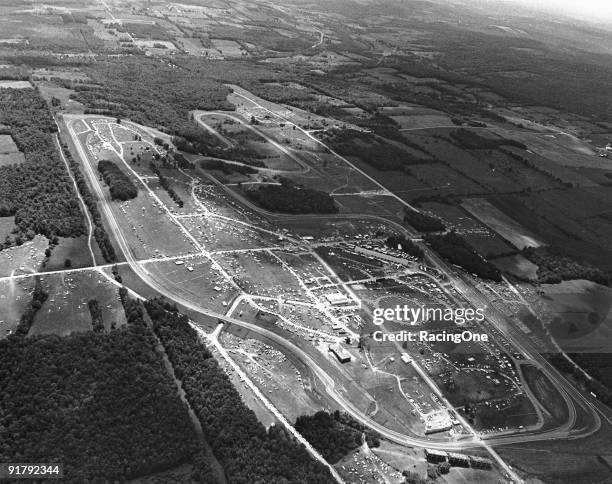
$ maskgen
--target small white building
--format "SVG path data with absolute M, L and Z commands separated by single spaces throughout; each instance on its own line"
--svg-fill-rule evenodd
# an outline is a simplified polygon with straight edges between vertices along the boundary
M 334 305 L 338 305 L 345 304 L 350 302 L 350 300 L 347 296 L 340 292 L 334 292 L 336 293 L 326 294 L 325 297 L 330 304 Z

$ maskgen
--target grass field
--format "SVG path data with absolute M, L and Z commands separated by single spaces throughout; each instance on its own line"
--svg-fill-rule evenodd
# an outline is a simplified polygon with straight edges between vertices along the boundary
M 4 338 L 16 328 L 22 315 L 31 302 L 31 292 L 34 285 L 34 278 L 28 278 L 15 281 L 4 280 L 0 282 L 0 339 Z
M 552 383 L 548 379 L 539 369 L 532 365 L 522 365 L 521 369 L 530 388 L 538 400 L 548 412 L 555 422 L 560 424 L 564 422 L 568 415 L 568 409 L 562 397 Z
M 276 237 L 263 231 L 255 230 L 243 225 L 228 222 L 223 219 L 212 217 L 202 216 L 183 219 L 182 223 L 187 227 L 190 232 L 202 245 L 207 251 L 217 251 L 256 248 L 276 246 L 283 242 Z
M 111 202 L 111 207 L 134 256 L 140 259 L 147 259 L 161 255 L 165 256 L 180 255 L 194 252 L 196 249 L 191 241 L 173 222 L 170 217 L 145 190 L 141 189 L 137 198 L 126 202 Z
M 517 249 L 521 250 L 526 247 L 539 247 L 541 243 L 536 237 L 507 215 L 496 208 L 484 199 L 465 199 L 461 205 L 469 212 L 504 238 L 514 245 Z
M 499 407 L 492 405 L 480 404 L 476 413 L 474 428 L 478 430 L 491 429 L 515 429 L 521 426 L 528 426 L 537 423 L 537 415 L 530 400 L 526 396 L 522 395 L 511 399 L 508 403 Z
M 0 167 L 13 164 L 17 164 L 25 161 L 24 155 L 18 149 L 10 135 L 0 135 Z
M 92 266 L 94 263 L 91 258 L 87 242 L 87 236 L 81 236 L 76 238 L 66 238 L 60 237 L 58 245 L 52 250 L 51 256 L 48 260 L 45 266 L 45 271 L 51 271 L 60 270 L 66 268 L 65 261 L 70 260 L 70 268 L 76 268 Z M 92 237 L 92 247 L 96 256 L 96 261 L 100 263 L 103 259 L 98 246 Z
M 537 265 L 534 264 L 527 259 L 520 255 L 517 254 L 512 256 L 497 258 L 491 261 L 492 263 L 502 271 L 524 280 L 535 281 L 537 280 Z
M 0 241 L 4 242 L 7 236 L 10 237 L 12 233 L 12 230 L 16 227 L 14 221 L 14 217 L 0 217 Z
M 578 280 L 576 281 L 567 281 L 554 285 L 547 284 L 543 286 L 545 293 L 544 298 L 550 306 L 553 318 L 550 324 L 550 332 L 560 346 L 566 351 L 587 352 L 608 352 L 612 341 L 612 289 L 589 281 Z
M 224 313 L 237 294 L 236 289 L 227 282 L 224 277 L 213 269 L 209 260 L 201 256 L 182 259 L 183 264 L 175 264 L 179 261 L 153 262 L 145 264 L 145 269 L 157 279 L 168 283 L 176 293 L 188 300 L 204 305 L 209 309 Z
M 610 449 L 608 431 L 602 431 L 582 441 L 578 449 L 575 441 L 554 441 L 508 445 L 497 449 L 501 457 L 509 464 L 515 468 L 525 472 L 534 477 L 551 484 L 592 484 L 596 482 L 601 482 L 602 476 L 610 476 L 610 460 L 612 456 Z
M 45 257 L 45 250 L 48 246 L 48 241 L 45 237 L 37 235 L 30 241 L 26 242 L 20 246 L 13 246 L 0 252 L 0 276 L 8 276 L 12 274 L 16 275 L 34 272 L 38 271 Z
M 380 483 L 395 484 L 400 484 L 406 482 L 405 478 L 399 470 L 389 465 L 375 452 L 361 448 L 357 448 L 339 461 L 334 466 L 345 480 L 345 482 L 351 482 L 363 484 L 376 484 Z
M 0 89 L 12 88 L 13 89 L 24 89 L 33 88 L 32 84 L 28 81 L 9 81 L 4 80 L 0 81 Z
M 308 299 L 305 292 L 298 282 L 297 278 L 269 253 L 261 252 L 250 253 L 242 252 L 241 253 L 221 254 L 215 255 L 215 259 L 231 274 L 236 282 L 245 292 L 256 295 L 272 297 L 281 296 L 286 299 L 305 301 Z
M 239 339 L 225 332 L 221 337 L 221 341 L 225 348 L 229 350 L 232 357 L 249 376 L 258 387 L 286 417 L 290 421 L 294 421 L 300 415 L 314 413 L 322 408 L 310 396 L 311 385 L 306 375 L 303 376 L 287 357 L 280 351 L 266 344 L 254 339 Z
M 41 308 L 37 313 L 28 335 L 53 334 L 64 336 L 74 332 L 91 330 L 91 316 L 88 306 L 88 301 L 94 298 L 98 301 L 105 327 L 108 331 L 113 321 L 117 327 L 125 323 L 125 315 L 118 294 L 118 287 L 110 282 L 104 277 L 95 271 L 67 274 L 58 274 L 42 276 L 41 281 L 44 289 L 50 295 Z

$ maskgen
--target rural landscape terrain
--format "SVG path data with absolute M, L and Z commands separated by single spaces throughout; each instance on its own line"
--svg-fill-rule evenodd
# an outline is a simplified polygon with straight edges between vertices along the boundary
M 18 479 L 13 466 L 45 463 L 51 467 L 37 481 L 236 484 L 606 483 L 612 480 L 612 33 L 609 25 L 543 15 L 494 2 L 425 0 L 183 0 L 0 1 L 0 479 Z

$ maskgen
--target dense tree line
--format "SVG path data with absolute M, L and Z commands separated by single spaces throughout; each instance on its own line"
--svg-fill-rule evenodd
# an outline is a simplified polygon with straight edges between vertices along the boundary
M 182 153 L 175 152 L 171 155 L 176 165 L 176 167 L 183 169 L 193 169 L 195 168 L 195 164 L 189 161 Z
M 48 297 L 48 293 L 42 288 L 42 284 L 39 276 L 35 276 L 35 286 L 32 295 L 32 299 L 30 303 L 26 308 L 20 319 L 19 323 L 15 331 L 14 335 L 18 337 L 24 337 L 28 334 L 34 320 L 36 314 Z
M 246 192 L 247 196 L 260 206 L 268 211 L 298 214 L 315 213 L 338 213 L 338 208 L 334 202 L 333 198 L 327 193 L 317 190 L 297 187 L 289 184 L 283 184 L 279 185 L 264 185 L 255 189 L 251 189 Z
M 143 319 L 143 309 L 141 303 L 137 300 L 130 297 L 126 288 L 123 286 L 119 288 L 118 293 L 123 307 L 127 322 L 130 323 L 140 323 Z
M 607 286 L 612 286 L 612 273 L 604 271 L 600 269 L 578 261 L 566 256 L 560 251 L 554 248 L 537 248 L 527 247 L 521 252 L 525 257 L 538 266 L 537 273 L 538 281 L 544 283 L 559 283 L 566 280 L 586 279 Z
M 90 312 L 92 323 L 93 330 L 97 332 L 104 332 L 105 328 L 104 327 L 102 312 L 97 299 L 93 298 L 88 301 L 88 308 Z
M 387 238 L 385 242 L 388 247 L 398 250 L 398 249 L 410 255 L 418 258 L 423 259 L 424 255 L 424 251 L 417 245 L 409 239 L 405 237 L 397 235 L 392 235 Z
M 514 139 L 500 138 L 492 138 L 484 137 L 469 129 L 457 129 L 449 133 L 450 138 L 461 147 L 467 149 L 495 149 L 504 146 L 513 146 L 525 150 L 527 149 L 526 145 Z
M 96 200 L 94 198 L 80 169 L 79 164 L 74 160 L 66 144 L 62 144 L 62 148 L 76 182 L 78 190 L 89 211 L 94 229 L 93 235 L 99 247 L 105 261 L 111 263 L 117 261 L 117 257 L 113 246 L 105 229 L 102 221 L 102 217 L 98 209 Z
M 201 161 L 201 167 L 205 169 L 222 171 L 224 174 L 229 175 L 233 173 L 237 173 L 246 175 L 249 174 L 254 174 L 258 172 L 257 169 L 250 166 L 236 164 L 232 163 L 228 163 L 221 160 L 215 159 L 209 159 Z
M 413 227 L 421 232 L 435 232 L 445 230 L 444 224 L 438 219 L 423 213 L 408 209 L 404 214 L 404 221 L 408 223 Z
M 137 188 L 130 179 L 116 164 L 109 160 L 101 160 L 98 164 L 98 170 L 101 174 L 105 182 L 109 187 L 111 198 L 124 201 L 135 198 L 138 194 Z
M 436 235 L 430 234 L 425 237 L 426 242 L 441 256 L 453 264 L 460 266 L 469 272 L 486 279 L 490 279 L 499 282 L 502 280 L 500 271 L 494 266 L 483 258 L 461 237 L 453 231 L 443 235 Z
M 179 397 L 174 383 L 167 374 L 152 334 L 144 325 L 129 325 L 108 333 L 87 332 L 73 334 L 67 337 L 39 336 L 24 338 L 10 337 L 0 342 L 0 462 L 61 462 L 64 466 L 65 481 L 71 483 L 123 481 L 174 467 L 198 458 L 199 449 L 195 432 L 185 406 Z
M 410 171 L 409 165 L 419 164 L 428 162 L 426 157 L 418 157 L 396 145 L 388 141 L 381 139 L 370 133 L 351 129 L 344 129 L 327 132 L 327 141 L 331 144 L 332 148 L 340 154 L 344 156 L 353 156 L 361 159 L 372 167 L 381 171 Z
M 200 340 L 197 333 L 189 324 L 187 317 L 174 311 L 172 307 L 159 300 L 150 300 L 144 304 L 153 322 L 155 331 L 162 343 L 178 377 L 182 382 L 187 398 L 203 426 L 205 434 L 217 458 L 224 468 L 227 480 L 233 484 L 303 483 L 316 484 L 328 484 L 333 480 L 326 467 L 311 458 L 303 446 L 295 441 L 283 428 L 273 424 L 267 431 L 252 411 L 245 405 L 236 389 L 210 352 Z
M 24 154 L 25 162 L 19 164 L 0 166 L 0 216 L 14 216 L 19 237 L 30 240 L 37 233 L 51 238 L 55 235 L 65 237 L 76 237 L 85 233 L 82 215 L 77 197 L 72 183 L 54 145 L 53 136 L 57 129 L 45 102 L 35 89 L 0 89 L 0 124 L 5 125 L 20 151 Z
M 183 200 L 180 197 L 171 186 L 169 180 L 162 174 L 157 166 L 151 161 L 150 166 L 151 169 L 157 176 L 160 184 L 172 199 L 176 203 L 179 208 L 182 208 L 184 204 Z
M 337 411 L 332 414 L 324 411 L 320 411 L 312 415 L 306 415 L 298 417 L 295 423 L 296 430 L 307 439 L 312 446 L 319 451 L 326 460 L 333 464 L 339 461 L 348 454 L 362 445 L 364 438 L 370 447 L 377 447 L 380 443 L 378 435 L 370 431 L 346 414 Z

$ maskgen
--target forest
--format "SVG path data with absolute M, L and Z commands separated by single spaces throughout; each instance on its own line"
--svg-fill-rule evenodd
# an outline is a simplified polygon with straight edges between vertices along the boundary
M 361 159 L 372 167 L 381 171 L 409 171 L 409 165 L 418 164 L 427 162 L 427 157 L 418 157 L 388 141 L 384 141 L 370 133 L 349 129 L 340 131 L 326 132 L 326 139 L 337 152 L 344 156 L 353 156 Z
M 380 443 L 379 436 L 362 425 L 349 416 L 336 410 L 333 414 L 321 410 L 313 415 L 306 415 L 298 417 L 295 423 L 295 429 L 306 438 L 323 456 L 328 462 L 335 464 L 352 451 L 361 446 L 364 435 L 369 447 L 378 447 Z
M 443 235 L 437 235 L 429 234 L 425 236 L 425 240 L 431 247 L 435 251 L 441 256 L 453 264 L 460 266 L 468 272 L 483 278 L 492 280 L 498 282 L 502 280 L 500 271 L 494 266 L 484 259 L 460 236 L 453 231 Z
M 420 232 L 436 232 L 445 230 L 444 224 L 438 219 L 429 215 L 409 209 L 404 212 L 404 221 L 408 223 Z
M 123 201 L 129 200 L 135 198 L 138 194 L 137 188 L 126 174 L 114 163 L 108 160 L 101 160 L 98 164 L 98 170 L 101 174 L 105 182 L 109 187 L 111 198 Z
M 401 248 L 400 250 L 410 255 L 418 258 L 423 259 L 424 255 L 424 251 L 417 245 L 409 239 L 405 237 L 396 235 L 392 235 L 386 239 L 385 244 L 389 247 L 398 250 L 399 246 Z
M 211 353 L 200 340 L 197 333 L 190 325 L 187 317 L 176 312 L 175 308 L 160 299 L 146 301 L 145 307 L 154 325 L 154 330 L 160 339 L 173 366 L 177 377 L 181 381 L 189 402 L 199 419 L 216 457 L 223 467 L 228 481 L 234 484 L 272 483 L 301 484 L 328 484 L 333 480 L 327 468 L 310 457 L 305 448 L 280 426 L 272 425 L 268 430 L 260 423 L 253 411 L 244 404 L 240 395 Z
M 527 247 L 521 252 L 526 258 L 538 266 L 537 273 L 538 281 L 542 283 L 548 283 L 555 284 L 567 280 L 586 279 L 607 286 L 612 286 L 612 273 L 604 271 L 600 269 L 574 260 L 564 255 L 561 251 L 557 250 L 553 247 L 543 248 L 537 248 Z
M 230 90 L 222 84 L 204 76 L 199 76 L 187 68 L 177 68 L 155 59 L 150 59 L 139 56 L 126 56 L 119 59 L 107 58 L 89 66 L 83 70 L 100 85 L 77 85 L 79 89 L 72 97 L 86 106 L 89 113 L 104 114 L 120 118 L 126 118 L 137 123 L 157 128 L 172 134 L 178 134 L 193 127 L 188 115 L 191 110 L 201 110 L 218 109 L 233 110 L 233 106 L 225 100 Z
M 269 211 L 297 214 L 318 213 L 322 214 L 331 213 L 336 213 L 339 211 L 334 202 L 333 197 L 326 193 L 321 191 L 307 188 L 300 188 L 290 184 L 284 184 L 280 185 L 265 185 L 258 188 L 245 191 L 247 196 L 261 207 Z
M 5 125 L 20 151 L 24 154 L 25 162 L 0 167 L 0 211 L 4 216 L 13 215 L 19 232 L 14 238 L 30 240 L 38 233 L 51 238 L 55 235 L 65 237 L 77 237 L 85 233 L 82 212 L 72 183 L 55 147 L 53 138 L 57 129 L 45 102 L 35 89 L 0 89 L 0 124 Z
M 179 397 L 175 385 L 166 372 L 152 334 L 143 324 L 132 324 L 107 333 L 94 332 L 76 333 L 66 337 L 51 336 L 22 338 L 10 337 L 0 342 L 0 462 L 60 462 L 64 464 L 65 481 L 71 483 L 123 481 L 170 468 L 198 457 L 199 449 L 197 439 L 185 406 Z

